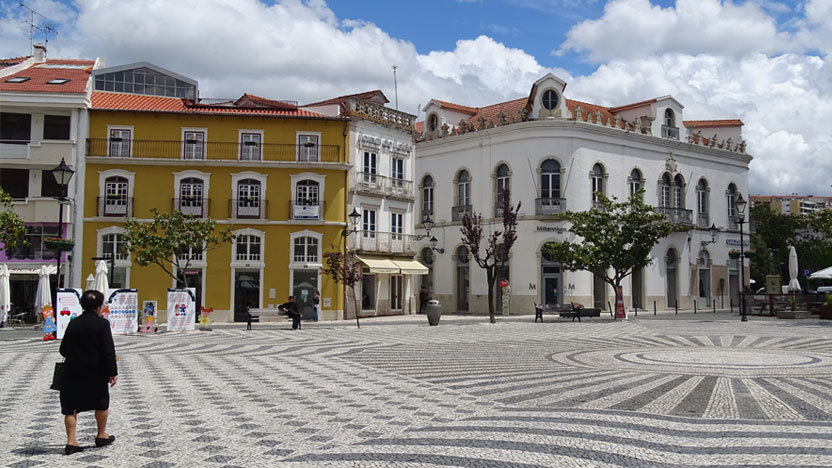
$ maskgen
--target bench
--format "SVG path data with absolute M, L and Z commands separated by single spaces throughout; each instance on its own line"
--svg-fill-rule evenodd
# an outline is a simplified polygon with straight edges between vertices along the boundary
M 573 323 L 576 317 L 580 323 L 582 317 L 600 317 L 601 309 L 595 308 L 581 308 L 579 309 L 565 310 L 560 312 L 560 317 L 565 318 L 572 318 Z
M 540 305 L 535 303 L 535 323 L 539 320 L 543 323 L 543 313 L 555 313 L 559 314 L 565 311 L 572 311 L 573 309 L 572 304 L 562 305 L 554 305 L 550 304 Z
M 255 321 L 259 322 L 260 317 L 278 316 L 286 317 L 289 321 L 291 319 L 285 312 L 277 308 L 254 308 L 250 307 L 248 310 L 248 328 L 250 328 L 252 322 Z

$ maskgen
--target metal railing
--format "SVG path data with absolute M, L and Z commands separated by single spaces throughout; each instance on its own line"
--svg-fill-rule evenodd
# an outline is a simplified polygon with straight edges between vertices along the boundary
M 415 254 L 417 246 L 417 239 L 416 235 L 385 232 L 360 231 L 351 236 L 352 248 L 358 251 L 368 252 L 387 253 Z
M 387 196 L 410 199 L 414 199 L 413 184 L 411 181 L 365 172 L 353 172 L 353 188 L 358 191 L 377 194 Z
M 308 145 L 268 143 L 258 143 L 254 145 L 259 151 L 254 150 L 250 144 L 233 142 L 201 142 L 197 143 L 181 140 L 149 140 L 91 138 L 87 140 L 87 157 L 107 157 L 174 160 L 178 159 L 199 160 L 226 160 L 233 161 L 257 160 L 273 162 L 315 162 L 336 163 L 341 162 L 340 145 Z
M 472 214 L 472 205 L 468 204 L 467 205 L 453 206 L 452 211 L 451 217 L 452 221 L 461 221 L 466 214 Z
M 322 220 L 324 216 L 324 202 L 322 201 L 315 202 L 302 200 L 290 200 L 290 218 L 296 220 Z
M 210 200 L 211 199 L 198 197 L 187 197 L 183 198 L 172 198 L 172 211 L 178 211 L 185 215 L 204 218 L 209 216 Z
M 679 128 L 674 126 L 662 125 L 661 130 L 661 134 L 662 138 L 679 140 Z
M 116 197 L 109 196 L 105 197 L 97 197 L 97 216 L 116 217 L 129 217 L 133 215 L 133 197 Z
M 566 199 L 562 198 L 537 198 L 535 201 L 535 215 L 548 215 L 566 212 Z
M 671 207 L 659 207 L 655 209 L 660 213 L 664 214 L 670 222 L 680 224 L 691 225 L 693 224 L 692 217 L 692 210 L 685 209 L 681 208 Z
M 709 217 L 708 213 L 703 213 L 699 212 L 697 216 L 697 226 L 700 228 L 709 228 L 710 226 Z
M 254 198 L 250 199 L 229 199 L 229 218 L 265 219 L 267 211 L 266 211 L 268 201 L 260 198 Z

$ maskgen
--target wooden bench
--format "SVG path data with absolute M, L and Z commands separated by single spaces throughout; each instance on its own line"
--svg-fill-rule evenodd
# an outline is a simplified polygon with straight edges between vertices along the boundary
M 601 309 L 595 308 L 581 308 L 579 309 L 574 309 L 561 311 L 559 315 L 563 318 L 572 318 L 573 323 L 576 317 L 580 323 L 582 317 L 600 317 Z
M 254 308 L 250 307 L 248 310 L 248 321 L 247 323 L 249 330 L 252 322 L 255 321 L 259 322 L 261 317 L 269 317 L 274 316 L 278 317 L 282 316 L 291 321 L 291 318 L 283 311 L 278 308 Z
M 572 311 L 573 309 L 571 304 L 563 305 L 550 305 L 552 304 L 540 305 L 535 303 L 535 323 L 539 320 L 543 323 L 543 314 L 546 313 L 559 314 L 565 311 Z

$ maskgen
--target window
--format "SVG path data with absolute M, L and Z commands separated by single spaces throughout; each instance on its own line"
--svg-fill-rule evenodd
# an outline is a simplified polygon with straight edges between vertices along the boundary
M 684 200 L 684 181 L 683 177 L 679 174 L 677 174 L 674 179 L 673 195 L 673 206 L 676 208 L 683 209 L 685 205 Z
M 179 206 L 180 211 L 185 215 L 204 216 L 203 209 L 205 203 L 204 198 L 204 181 L 198 178 L 190 177 L 184 179 L 180 182 L 179 195 L 180 195 Z
M 552 159 L 547 159 L 541 166 L 541 198 L 546 199 L 556 199 L 560 198 L 561 187 L 560 180 L 560 164 L 556 161 Z
M 61 187 L 58 183 L 52 171 L 41 171 L 41 197 L 61 197 L 65 195 L 65 193 L 62 193 Z
M 433 194 L 434 182 L 431 176 L 427 175 L 423 178 L 422 199 L 422 219 L 423 221 L 432 215 L 434 206 L 433 199 Z
M 403 213 L 391 213 L 391 238 L 394 240 L 402 240 L 403 236 Z
M 671 127 L 675 127 L 675 116 L 673 110 L 669 108 L 665 110 L 664 119 L 664 124 L 667 126 Z
M 559 99 L 558 93 L 556 91 L 549 89 L 544 92 L 542 98 L 542 103 L 544 108 L 548 110 L 553 110 L 557 108 Z
M 13 251 L 9 253 L 10 258 L 21 259 L 50 259 L 55 258 L 57 252 L 46 248 L 43 244 L 43 239 L 47 237 L 60 237 L 59 231 L 57 226 L 35 225 L 28 225 L 26 228 L 26 239 L 29 245 L 18 245 Z
M 671 206 L 670 189 L 671 191 L 671 180 L 669 174 L 665 173 L 662 177 L 660 185 L 660 195 L 659 206 L 667 208 Z
M 437 114 L 434 113 L 429 116 L 428 121 L 428 127 L 431 132 L 433 132 L 437 130 L 439 126 L 438 124 L 439 120 Z
M 393 180 L 393 184 L 397 187 L 401 187 L 403 185 L 402 182 L 404 178 L 404 160 L 399 158 L 393 158 L 391 161 L 392 168 L 391 171 L 391 176 Z
M 177 256 L 179 259 L 192 262 L 199 262 L 203 261 L 204 255 L 204 249 L 198 247 L 196 248 L 188 246 L 182 246 Z
M 70 81 L 70 79 L 64 78 L 55 78 L 57 79 L 52 79 L 47 82 L 47 84 L 54 85 L 59 85 L 64 84 Z
M 175 97 L 192 99 L 196 97 L 196 85 L 155 71 L 145 67 L 108 73 L 95 74 L 95 91 L 111 91 L 147 95 Z
M 8 83 L 22 83 L 27 81 L 31 79 L 30 77 L 17 76 L 17 77 L 10 78 L 5 81 Z
M 127 158 L 131 156 L 132 130 L 123 128 L 111 128 L 109 131 L 109 157 L 116 157 Z
M 502 164 L 497 168 L 496 175 L 496 200 L 498 205 L 502 205 L 505 190 L 510 188 L 509 170 L 507 164 Z
M 128 254 L 126 251 L 126 243 L 123 235 L 119 233 L 109 233 L 111 234 L 106 234 L 101 237 L 102 243 L 102 248 L 101 257 L 111 257 L 116 260 L 128 260 Z
M 259 181 L 254 179 L 243 179 L 238 182 L 237 189 L 237 193 L 238 197 L 236 205 L 237 209 L 237 217 L 251 217 L 256 218 L 260 217 L 261 212 L 260 208 L 261 204 L 261 186 Z
M 103 216 L 123 216 L 127 215 L 128 205 L 128 193 L 129 183 L 127 178 L 118 176 L 105 178 L 104 207 Z
M 261 261 L 261 237 L 254 235 L 248 235 L 244 234 L 236 236 L 236 252 L 235 259 L 238 261 Z
M 708 207 L 708 187 L 706 179 L 700 179 L 697 185 L 697 209 L 700 215 L 700 218 L 704 214 L 707 221 Z
M 320 136 L 312 134 L 298 134 L 298 161 L 313 162 L 319 161 L 319 144 Z
M 200 160 L 205 159 L 205 131 L 184 131 L 183 136 L 183 159 L 190 160 Z
M 313 237 L 298 237 L 294 239 L 293 260 L 295 262 L 308 263 L 319 263 L 318 254 L 318 240 Z
M 7 144 L 29 144 L 31 137 L 31 114 L 26 114 L 0 112 L 0 143 Z
M 362 226 L 363 236 L 366 238 L 375 238 L 376 230 L 376 211 L 364 209 L 362 215 Z
M 594 164 L 591 175 L 591 180 L 592 200 L 595 205 L 600 201 L 599 198 L 599 194 L 604 194 L 604 168 L 599 164 Z
M 642 177 L 641 172 L 637 169 L 632 169 L 629 180 L 630 196 L 635 195 L 640 189 L 641 191 Z
M 319 205 L 319 186 L 318 182 L 310 180 L 304 180 L 297 183 L 296 190 L 296 204 L 306 206 L 315 206 Z
M 249 161 L 257 161 L 261 160 L 262 148 L 262 133 L 255 133 L 243 132 L 240 135 L 241 148 L 240 146 L 240 160 Z
M 70 116 L 44 115 L 44 131 L 43 138 L 47 140 L 70 140 Z
M 365 151 L 363 159 L 363 179 L 365 183 L 371 184 L 375 184 L 377 181 L 376 175 L 377 173 L 377 157 L 376 153 L 369 152 Z
M 470 195 L 470 178 L 469 174 L 466 170 L 462 170 L 458 175 L 457 186 L 457 206 L 466 206 L 471 204 Z
M 0 187 L 10 196 L 14 199 L 24 199 L 28 197 L 29 193 L 29 169 L 16 169 L 0 167 Z

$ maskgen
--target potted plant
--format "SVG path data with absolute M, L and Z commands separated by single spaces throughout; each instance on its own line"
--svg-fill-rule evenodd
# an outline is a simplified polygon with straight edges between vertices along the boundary
M 303 144 L 303 146 L 308 148 L 311 147 L 315 146 L 315 143 L 312 141 L 305 141 Z
M 46 237 L 43 242 L 44 246 L 49 249 L 59 251 L 71 251 L 74 246 L 74 241 L 67 239 L 55 237 Z
M 739 259 L 741 254 L 739 250 L 732 250 L 728 252 L 728 254 L 729 258 L 734 259 Z
M 795 294 L 790 294 L 787 298 L 788 310 L 778 310 L 776 313 L 777 318 L 784 319 L 809 318 L 810 314 L 808 311 L 799 309 L 799 305 L 801 305 L 801 301 L 799 296 Z

